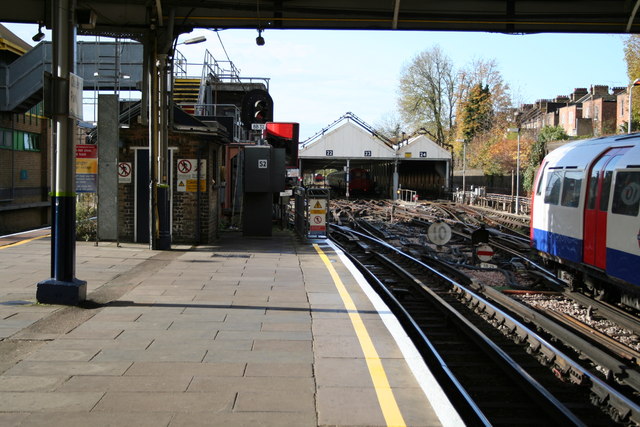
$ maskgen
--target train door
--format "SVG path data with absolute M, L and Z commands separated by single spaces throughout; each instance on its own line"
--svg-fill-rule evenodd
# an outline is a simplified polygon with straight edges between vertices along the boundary
M 606 269 L 607 214 L 614 168 L 616 162 L 630 147 L 620 147 L 607 150 L 593 165 L 589 171 L 589 175 L 584 214 L 583 253 L 583 262 L 601 269 Z

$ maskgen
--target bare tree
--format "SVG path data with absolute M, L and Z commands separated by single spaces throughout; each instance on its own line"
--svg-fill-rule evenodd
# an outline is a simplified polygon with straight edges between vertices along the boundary
M 381 118 L 374 126 L 377 132 L 384 136 L 390 140 L 396 143 L 401 142 L 403 135 L 406 131 L 403 123 L 397 112 L 390 112 Z
M 457 98 L 455 79 L 456 75 L 452 62 L 438 45 L 419 54 L 403 69 L 400 79 L 400 88 L 399 107 L 403 120 L 414 129 L 424 129 L 436 143 L 445 144 L 451 139 L 454 123 L 454 115 Z
M 492 108 L 495 113 L 507 110 L 512 104 L 509 85 L 505 83 L 501 74 L 497 63 L 495 59 L 474 58 L 469 64 L 459 71 L 457 80 L 458 82 L 458 99 L 464 100 L 468 99 L 471 88 L 478 85 L 486 86 L 491 94 L 492 104 Z

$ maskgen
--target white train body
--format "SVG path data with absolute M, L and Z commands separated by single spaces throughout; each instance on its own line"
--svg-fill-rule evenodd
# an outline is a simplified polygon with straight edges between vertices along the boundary
M 605 275 L 637 294 L 640 287 L 640 218 L 639 214 L 640 198 L 640 133 L 571 142 L 553 151 L 546 156 L 537 175 L 532 198 L 531 238 L 533 246 L 538 250 L 553 257 L 561 262 L 572 263 L 582 268 L 583 272 Z

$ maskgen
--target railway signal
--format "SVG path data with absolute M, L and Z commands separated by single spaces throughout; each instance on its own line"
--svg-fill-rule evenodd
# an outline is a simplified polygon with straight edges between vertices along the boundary
M 253 123 L 265 123 L 273 120 L 273 100 L 267 91 L 260 89 L 254 89 L 246 93 L 243 98 L 241 108 L 241 117 L 243 124 L 246 129 L 251 129 Z

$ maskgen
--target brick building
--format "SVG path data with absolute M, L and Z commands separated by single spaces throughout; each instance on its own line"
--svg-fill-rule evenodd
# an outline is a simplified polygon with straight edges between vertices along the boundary
M 47 225 L 50 220 L 50 202 L 48 196 L 50 186 L 49 165 L 51 157 L 49 139 L 50 129 L 48 120 L 42 114 L 42 103 L 36 101 L 30 105 L 24 105 L 17 110 L 0 112 L 0 234 L 12 233 Z M 31 47 L 0 24 L 0 87 L 5 80 L 6 66 L 27 52 Z

